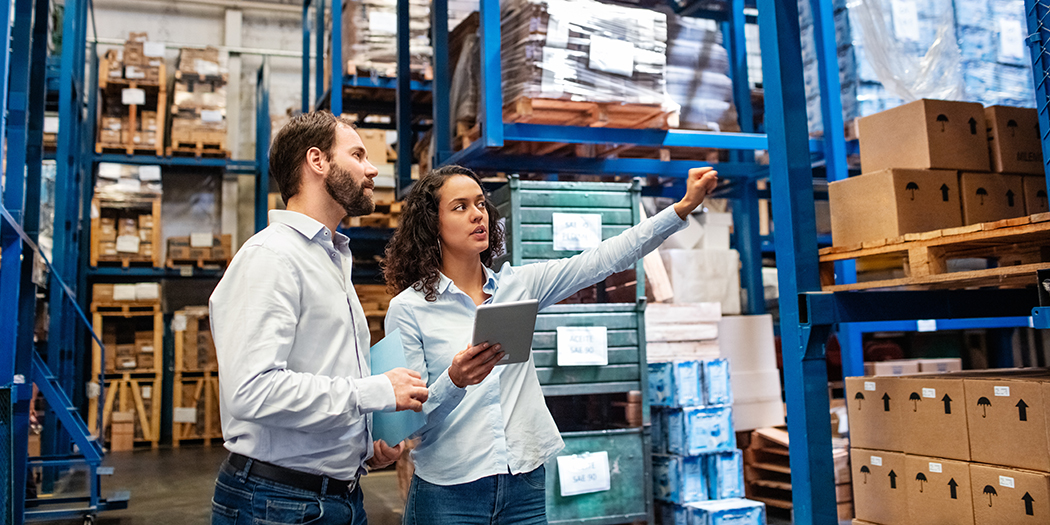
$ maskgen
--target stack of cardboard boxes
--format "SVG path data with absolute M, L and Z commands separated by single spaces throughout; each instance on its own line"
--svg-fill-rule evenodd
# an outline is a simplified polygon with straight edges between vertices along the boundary
M 98 252 L 100 257 L 136 256 L 147 259 L 152 259 L 154 254 L 153 237 L 154 221 L 152 215 L 135 209 L 103 208 L 103 215 L 99 217 Z
M 125 318 L 123 310 L 117 311 L 117 307 L 128 305 L 136 307 L 159 307 L 160 295 L 160 284 L 153 282 L 123 284 L 97 283 L 92 286 L 93 308 L 100 317 L 102 342 L 105 346 L 105 373 L 114 373 L 128 371 L 149 372 L 154 370 L 159 356 L 154 329 L 145 328 L 151 326 L 153 311 L 142 308 L 150 317 L 150 323 L 136 323 L 136 317 Z M 114 315 L 106 315 L 109 310 L 113 310 Z
M 102 113 L 100 118 L 98 142 L 103 147 L 118 147 L 153 148 L 162 147 L 163 136 L 162 129 L 164 117 L 162 109 L 165 103 L 166 85 L 164 58 L 165 47 L 163 43 L 149 42 L 147 33 L 131 33 L 122 50 L 108 50 L 100 65 L 100 87 L 102 91 Z
M 177 367 L 179 372 L 217 371 L 216 351 L 209 324 L 208 307 L 201 307 L 191 307 L 175 312 L 175 317 L 173 323 L 173 330 L 177 336 L 182 338 L 182 360 L 181 367 Z
M 174 82 L 171 133 L 171 147 L 173 151 L 185 148 L 211 153 L 225 153 L 227 125 L 226 118 L 227 95 L 226 91 L 227 75 L 221 71 L 219 53 L 217 49 L 209 47 L 204 49 L 181 48 Z
M 191 234 L 190 236 L 181 236 L 169 237 L 167 241 L 167 257 L 169 266 L 182 263 L 186 261 L 217 261 L 226 264 L 232 257 L 232 238 L 231 234 L 217 235 L 208 232 Z
M 175 366 L 173 382 L 173 420 L 172 445 L 178 448 L 180 441 L 188 439 L 203 439 L 205 447 L 210 445 L 212 438 L 221 438 L 221 425 L 218 407 L 218 393 L 217 358 L 215 346 L 210 329 L 208 306 L 192 306 L 174 312 L 172 327 L 175 339 Z
M 1050 370 L 994 370 L 894 377 L 860 377 L 846 380 L 857 523 L 896 524 L 1017 524 L 1050 522 L 1050 445 L 1047 426 L 1050 409 Z
M 860 143 L 862 175 L 829 184 L 833 245 L 846 246 L 899 237 L 903 235 L 1001 220 L 1049 211 L 1036 110 L 1002 106 L 983 107 L 975 103 L 932 100 L 921 100 L 860 119 L 858 125 Z

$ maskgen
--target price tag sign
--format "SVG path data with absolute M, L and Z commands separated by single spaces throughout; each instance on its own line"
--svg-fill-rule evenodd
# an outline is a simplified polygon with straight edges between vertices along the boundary
M 603 366 L 608 364 L 607 328 L 603 326 L 591 327 L 569 327 L 559 326 L 557 330 L 557 361 L 559 366 Z
M 141 105 L 145 104 L 145 91 L 141 89 L 126 88 L 122 90 L 122 104 L 127 105 Z
M 202 122 L 217 123 L 222 122 L 223 118 L 223 112 L 218 110 L 201 110 L 200 117 Z
M 600 214 L 585 214 L 553 213 L 553 238 L 554 250 L 562 250 L 581 251 L 596 247 L 602 242 L 602 218 Z
M 607 451 L 566 456 L 560 456 L 557 459 L 562 497 L 610 490 L 611 484 L 611 478 Z
M 931 319 L 927 320 L 917 320 L 917 332 L 933 332 L 937 331 L 937 323 L 935 319 Z

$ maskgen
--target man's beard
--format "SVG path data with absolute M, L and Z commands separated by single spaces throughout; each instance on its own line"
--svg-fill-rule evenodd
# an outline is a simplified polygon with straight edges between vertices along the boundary
M 363 184 L 356 184 L 351 174 L 333 161 L 329 175 L 325 180 L 325 187 L 330 196 L 340 205 L 341 205 L 349 216 L 359 216 L 371 214 L 375 208 L 375 204 L 371 198 L 365 194 L 365 188 Z

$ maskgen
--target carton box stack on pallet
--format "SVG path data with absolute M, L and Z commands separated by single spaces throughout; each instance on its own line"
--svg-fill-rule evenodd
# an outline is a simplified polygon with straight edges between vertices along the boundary
M 210 232 L 200 232 L 185 236 L 176 236 L 167 238 L 167 267 L 186 266 L 195 266 L 200 268 L 211 267 L 226 267 L 232 258 L 232 235 L 228 234 L 217 235 Z
M 159 249 L 161 234 L 161 198 L 160 167 L 98 163 L 98 177 L 91 206 L 91 242 L 88 262 L 93 268 L 100 265 L 143 266 L 162 267 Z
M 397 2 L 393 0 L 340 0 L 342 4 L 342 55 L 344 62 L 343 73 L 348 75 L 397 77 L 396 37 L 397 29 Z M 433 54 L 429 36 L 430 22 L 430 3 L 424 0 L 411 0 L 409 5 L 410 49 L 410 69 L 413 79 L 432 79 L 431 59 Z M 326 62 L 324 74 L 325 85 L 330 86 L 331 67 Z
M 857 517 L 864 522 L 885 525 L 921 523 L 950 523 L 954 525 L 1044 523 L 1050 518 L 1050 452 L 1047 428 L 1050 399 L 1050 369 L 1015 369 L 973 371 L 928 375 L 847 378 L 846 383 L 850 427 L 852 470 Z
M 93 284 L 91 308 L 94 332 L 100 334 L 105 350 L 96 342 L 92 342 L 92 380 L 104 376 L 103 428 L 107 431 L 114 420 L 126 423 L 129 412 L 133 426 L 133 443 L 148 443 L 155 448 L 159 445 L 159 430 L 160 402 L 154 395 L 159 395 L 162 381 L 163 327 L 160 298 L 160 285 L 154 282 L 128 284 Z M 99 431 L 96 427 L 98 404 L 93 402 L 89 404 L 88 422 L 92 432 Z M 127 443 L 125 439 L 119 439 L 110 444 L 113 451 Z
M 129 155 L 140 152 L 161 156 L 164 151 L 164 126 L 167 102 L 167 82 L 163 43 L 149 42 L 147 33 L 131 33 L 122 50 L 109 50 L 99 64 L 100 111 L 98 139 L 96 145 L 96 152 L 101 153 L 106 150 L 120 150 Z
M 207 306 L 186 307 L 174 313 L 172 323 L 174 338 L 173 420 L 172 445 L 177 448 L 184 440 L 201 440 L 206 447 L 210 447 L 213 441 L 222 437 L 219 409 L 219 385 L 216 350 L 211 333 Z
M 221 69 L 219 51 L 211 47 L 203 49 L 181 48 L 174 83 L 171 128 L 171 143 L 167 151 L 168 155 L 177 154 L 188 154 L 200 157 L 204 155 L 225 157 L 229 155 L 227 148 L 227 123 L 226 118 L 227 96 L 226 90 L 227 74 Z

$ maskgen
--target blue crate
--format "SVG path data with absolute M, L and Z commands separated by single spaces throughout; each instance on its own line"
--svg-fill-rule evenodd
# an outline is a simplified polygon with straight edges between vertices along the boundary
M 737 498 L 730 499 L 695 503 L 687 505 L 689 517 L 687 521 L 688 525 L 765 525 L 765 505 L 759 502 Z
M 681 504 L 708 500 L 708 484 L 705 474 L 706 458 L 702 456 L 696 456 L 686 457 L 674 455 L 654 455 L 652 459 L 653 471 L 654 498 Z
M 742 453 L 739 449 L 734 451 L 711 454 L 704 456 L 704 476 L 708 484 L 708 499 L 712 500 L 734 498 L 742 498 L 744 494 L 744 481 L 743 476 Z
M 652 452 L 656 454 L 667 454 L 666 413 L 658 407 L 651 407 L 650 417 L 651 425 L 651 444 Z
M 660 518 L 659 523 L 666 525 L 690 525 L 689 518 L 689 509 L 683 506 L 668 502 L 658 502 L 658 507 L 657 512 Z
M 666 406 L 675 407 L 698 406 L 703 405 L 703 398 L 701 392 L 701 381 L 702 375 L 700 362 L 696 361 L 682 360 L 684 361 L 649 363 L 648 367 L 650 404 L 654 406 Z
M 705 406 L 724 405 L 730 405 L 732 402 L 732 390 L 730 382 L 729 363 L 727 359 L 716 359 L 703 362 L 703 397 Z
M 674 408 L 666 409 L 665 431 L 667 435 L 667 449 L 669 453 L 685 456 L 694 456 L 712 452 L 731 451 L 735 449 L 735 435 L 733 431 L 731 407 L 690 407 L 688 408 Z

